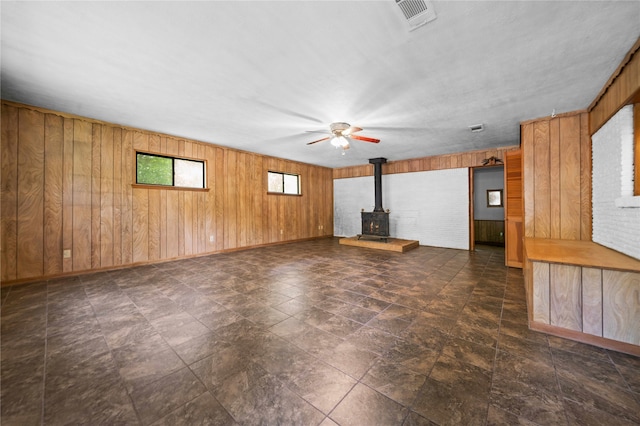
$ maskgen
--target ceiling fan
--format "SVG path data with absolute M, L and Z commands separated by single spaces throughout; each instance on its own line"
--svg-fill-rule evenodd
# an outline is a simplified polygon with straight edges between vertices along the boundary
M 353 126 L 347 123 L 341 122 L 337 122 L 330 124 L 330 131 L 307 131 L 311 133 L 327 133 L 330 135 L 306 144 L 310 145 L 330 139 L 330 143 L 337 148 L 341 148 L 344 150 L 350 149 L 349 139 L 353 139 L 373 143 L 380 143 L 379 139 L 356 135 L 354 134 L 363 130 L 362 128 Z

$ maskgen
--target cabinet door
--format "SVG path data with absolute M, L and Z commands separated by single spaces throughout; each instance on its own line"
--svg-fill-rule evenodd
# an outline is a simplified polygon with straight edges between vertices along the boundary
M 505 153 L 505 190 L 506 194 L 505 199 L 505 262 L 507 266 L 513 267 L 522 268 L 523 264 L 523 218 L 522 159 L 521 150 L 511 151 Z

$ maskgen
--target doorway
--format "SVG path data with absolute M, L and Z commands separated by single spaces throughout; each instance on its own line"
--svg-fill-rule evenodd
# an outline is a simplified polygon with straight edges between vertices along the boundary
M 505 208 L 504 165 L 471 168 L 471 181 L 472 185 L 471 210 L 471 249 L 474 250 L 479 246 L 505 247 Z

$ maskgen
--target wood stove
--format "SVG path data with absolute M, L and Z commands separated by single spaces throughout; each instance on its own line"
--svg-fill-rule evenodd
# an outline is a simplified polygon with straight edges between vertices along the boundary
M 373 212 L 361 211 L 362 234 L 358 235 L 358 240 L 362 237 L 372 237 L 380 239 L 386 242 L 389 235 L 389 212 L 384 210 L 382 206 L 382 165 L 388 161 L 384 158 L 369 159 L 369 163 L 374 164 L 375 206 Z

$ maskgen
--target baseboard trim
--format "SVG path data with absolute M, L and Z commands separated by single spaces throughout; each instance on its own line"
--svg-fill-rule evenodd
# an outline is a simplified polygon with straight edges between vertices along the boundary
M 640 356 L 640 346 L 628 343 L 588 334 L 551 325 L 541 323 L 533 321 L 529 321 L 529 328 L 532 330 L 542 332 L 551 335 L 603 348 L 625 353 L 636 356 Z
M 4 281 L 0 283 L 0 287 L 5 287 L 64 278 L 79 276 L 100 272 L 112 271 L 147 265 L 160 264 L 173 261 L 195 258 L 219 254 L 248 250 L 265 247 L 300 242 L 316 240 L 334 238 L 333 234 L 324 236 L 312 237 L 307 238 L 270 243 L 226 249 L 192 255 L 187 255 L 157 260 L 153 260 L 122 265 L 100 268 L 56 274 L 12 280 Z

